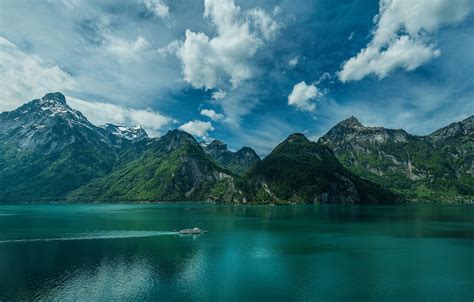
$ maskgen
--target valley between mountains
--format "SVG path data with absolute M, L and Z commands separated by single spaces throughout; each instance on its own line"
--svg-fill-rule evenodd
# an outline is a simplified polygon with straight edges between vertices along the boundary
M 33 100 L 13 111 L 0 113 L 0 202 L 8 203 L 61 202 L 150 202 L 205 201 L 223 203 L 255 204 L 322 203 L 356 203 L 365 204 L 419 202 L 442 203 L 474 203 L 474 116 L 449 125 L 426 136 L 412 135 L 401 129 L 388 129 L 381 127 L 365 127 L 356 118 L 351 117 L 337 124 L 316 142 L 310 141 L 302 133 L 291 134 L 262 160 L 251 147 L 245 147 L 235 152 L 230 151 L 224 142 L 199 143 L 191 134 L 178 130 L 172 130 L 162 137 L 150 138 L 142 128 L 108 124 L 97 126 L 90 123 L 84 115 L 68 106 L 65 97 L 60 93 L 50 93 L 39 99 Z

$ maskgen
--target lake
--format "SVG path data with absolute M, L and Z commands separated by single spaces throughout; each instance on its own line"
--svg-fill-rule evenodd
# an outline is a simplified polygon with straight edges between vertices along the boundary
M 0 300 L 73 300 L 96 301 L 112 300 L 211 301 L 470 301 L 474 300 L 474 206 L 442 206 L 428 205 L 394 206 L 320 205 L 308 206 L 244 206 L 173 204 L 151 205 L 0 205 Z M 205 234 L 194 236 L 179 236 L 173 231 L 194 226 L 207 230 Z

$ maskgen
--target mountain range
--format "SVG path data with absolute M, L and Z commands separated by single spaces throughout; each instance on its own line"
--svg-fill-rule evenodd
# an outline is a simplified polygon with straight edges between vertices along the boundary
M 424 202 L 437 201 L 449 202 L 456 201 L 472 201 L 474 194 L 474 115 L 460 122 L 453 123 L 426 136 L 420 136 L 412 135 L 401 129 L 388 129 L 381 127 L 364 127 L 354 116 L 341 122 L 319 139 L 318 143 L 325 145 L 332 149 L 341 163 L 355 174 L 379 184 L 407 200 Z
M 474 116 L 450 125 L 427 136 L 410 135 L 406 131 L 363 126 L 354 116 L 338 124 L 316 142 L 309 141 L 303 134 L 291 134 L 262 160 L 252 148 L 244 147 L 234 153 L 222 142 L 198 143 L 193 136 L 180 130 L 172 130 L 162 137 L 150 138 L 140 126 L 131 127 L 109 124 L 98 126 L 92 124 L 78 111 L 68 106 L 64 95 L 57 92 L 29 102 L 13 111 L 0 113 L 0 201 L 12 203 L 21 202 L 114 202 L 203 201 L 235 203 L 348 203 L 441 202 L 472 202 L 474 194 L 473 132 Z

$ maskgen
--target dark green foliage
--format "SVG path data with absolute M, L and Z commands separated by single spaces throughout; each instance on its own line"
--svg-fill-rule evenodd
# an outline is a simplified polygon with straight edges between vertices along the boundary
M 78 143 L 69 146 L 57 153 L 45 155 L 39 155 L 33 152 L 12 152 L 13 147 L 1 146 L 0 150 L 3 154 L 4 163 L 0 169 L 0 199 L 2 202 L 31 201 L 50 201 L 61 200 L 65 198 L 67 193 L 85 184 L 95 177 L 105 175 L 111 171 L 115 159 L 114 155 L 103 150 L 87 147 Z
M 395 196 L 377 186 L 354 175 L 342 166 L 329 148 L 310 141 L 300 134 L 293 134 L 276 148 L 272 153 L 263 160 L 255 165 L 246 175 L 254 194 L 256 202 L 286 202 L 307 203 L 324 202 L 387 203 L 395 202 Z
M 150 142 L 139 158 L 129 161 L 118 167 L 108 175 L 97 179 L 85 186 L 73 192 L 69 196 L 70 201 L 108 202 L 159 201 L 203 201 L 216 199 L 215 196 L 223 196 L 229 193 L 228 199 L 223 201 L 233 201 L 234 195 L 238 193 L 230 187 L 229 182 L 232 182 L 232 174 L 217 166 L 203 151 L 191 135 L 181 131 L 173 130 L 163 137 Z M 228 189 L 235 192 L 227 193 Z

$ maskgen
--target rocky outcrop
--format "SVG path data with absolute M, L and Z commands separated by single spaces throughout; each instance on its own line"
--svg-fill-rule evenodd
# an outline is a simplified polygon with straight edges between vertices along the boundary
M 463 121 L 452 124 L 426 136 L 420 136 L 412 135 L 401 129 L 388 129 L 381 127 L 365 127 L 356 118 L 352 117 L 335 126 L 319 139 L 319 143 L 332 149 L 343 165 L 360 176 L 376 182 L 404 196 L 409 200 L 428 201 L 442 201 L 449 202 L 464 199 L 469 199 L 474 194 L 472 178 L 473 156 L 473 117 L 468 118 Z
M 147 139 L 148 135 L 145 130 L 138 125 L 136 126 L 128 127 L 124 125 L 120 124 L 121 125 L 110 124 L 112 123 L 107 123 L 100 126 L 100 127 L 108 131 L 120 139 L 123 139 L 135 142 Z
M 244 147 L 235 152 L 228 150 L 227 145 L 221 141 L 215 140 L 210 143 L 210 144 L 203 146 L 204 151 L 219 164 L 235 173 L 240 175 L 244 173 L 247 169 L 259 161 L 260 161 L 260 158 L 254 150 L 249 147 Z

